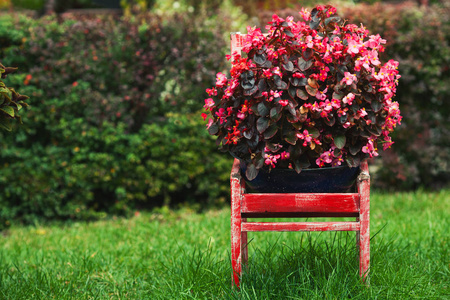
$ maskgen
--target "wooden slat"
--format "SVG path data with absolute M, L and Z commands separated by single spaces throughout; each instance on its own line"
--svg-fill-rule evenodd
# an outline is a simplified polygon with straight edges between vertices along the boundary
M 359 213 L 359 195 L 355 193 L 318 193 L 316 194 L 244 194 L 241 203 L 241 213 L 265 213 L 269 212 L 274 213 L 297 213 L 304 212 L 327 213 Z
M 348 213 L 331 213 L 303 212 L 283 212 L 279 213 L 275 212 L 276 213 L 263 212 L 265 213 L 242 213 L 241 216 L 243 218 L 333 218 L 352 217 L 356 218 L 360 214 L 356 212 Z
M 251 231 L 255 232 L 266 231 L 359 231 L 360 227 L 359 222 L 246 222 L 241 224 L 241 231 Z

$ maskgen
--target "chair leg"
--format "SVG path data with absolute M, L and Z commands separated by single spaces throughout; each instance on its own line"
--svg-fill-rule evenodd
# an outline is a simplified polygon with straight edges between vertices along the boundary
M 241 253 L 242 243 L 241 226 L 241 222 L 240 218 L 232 218 L 231 233 L 231 249 L 232 271 L 233 269 L 232 278 L 232 282 L 239 288 L 239 284 L 241 272 L 241 259 L 242 251 Z
M 241 244 L 242 262 L 245 266 L 246 265 L 248 261 L 248 243 L 247 232 L 242 232 L 241 235 Z M 242 219 L 242 222 L 246 222 L 246 219 Z
M 231 260 L 233 273 L 232 274 L 232 283 L 238 287 L 241 274 L 241 255 L 242 245 L 241 218 L 240 205 L 241 191 L 240 180 L 236 178 L 232 178 L 231 183 Z
M 360 262 L 360 275 L 366 285 L 369 285 L 369 280 L 368 275 L 370 268 L 370 178 L 368 174 L 367 165 L 362 169 L 366 169 L 364 173 L 360 178 L 360 183 L 358 187 L 358 191 L 360 195 L 360 208 L 359 219 L 360 225 L 359 240 Z

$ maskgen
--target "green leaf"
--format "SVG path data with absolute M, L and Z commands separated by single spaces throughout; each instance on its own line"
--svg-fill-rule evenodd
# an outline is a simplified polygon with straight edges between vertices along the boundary
M 320 23 L 320 20 L 315 21 L 311 20 L 309 25 L 311 29 L 312 30 L 313 30 L 317 29 Z
M 302 54 L 303 58 L 306 60 L 310 60 L 313 55 L 314 52 L 313 51 L 311 48 L 308 48 L 304 50 Z
M 357 156 L 347 156 L 345 160 L 346 160 L 348 166 L 351 167 L 358 167 L 360 164 L 360 158 Z
M 281 109 L 283 109 L 279 106 L 275 106 L 277 107 L 273 107 L 270 111 L 270 118 L 275 121 L 278 121 L 281 117 Z
M 306 128 L 309 134 L 311 134 L 313 138 L 318 138 L 320 135 L 320 133 L 318 129 L 314 127 L 308 127 Z
M 379 112 L 382 108 L 382 104 L 380 102 L 376 101 L 372 101 L 371 106 L 374 112 Z
M 267 59 L 267 56 L 263 53 L 261 54 L 255 54 L 253 58 L 254 62 L 259 65 L 261 65 L 265 63 Z
M 361 143 L 357 143 L 354 145 L 350 145 L 349 147 L 349 151 L 351 155 L 355 155 L 361 151 Z
M 325 124 L 331 127 L 334 126 L 334 125 L 336 121 L 336 119 L 333 115 L 332 117 L 328 117 L 324 119 L 323 120 Z
M 286 35 L 287 36 L 292 38 L 295 37 L 293 33 L 289 30 L 285 30 L 283 31 Z
M 341 100 L 344 96 L 344 94 L 342 93 L 333 92 L 332 97 L 332 99 L 336 99 Z
M 276 75 L 274 76 L 273 76 L 275 84 L 276 85 L 278 89 L 283 89 L 281 90 L 287 89 L 288 86 L 287 83 L 283 81 L 281 77 L 277 75 Z
M 302 57 L 300 57 L 297 61 L 298 66 L 301 71 L 305 71 L 309 69 L 312 65 L 313 64 L 313 60 L 306 60 Z
M 290 131 L 286 134 L 285 135 L 284 140 L 290 144 L 293 145 L 295 145 L 298 139 L 297 135 L 296 137 L 296 132 L 294 131 Z
M 266 146 L 269 150 L 273 152 L 277 152 L 280 148 L 281 150 L 281 146 L 278 144 L 267 142 L 266 141 Z
M 334 142 L 335 146 L 339 149 L 341 149 L 345 146 L 346 142 L 346 136 L 344 135 L 338 135 L 334 137 Z
M 253 137 L 254 133 L 254 129 L 252 128 L 253 129 L 245 130 L 243 133 L 243 134 L 245 138 L 250 140 Z
M 306 85 L 306 90 L 309 95 L 314 96 L 317 94 L 318 90 L 317 88 L 314 88 L 309 85 Z
M 246 171 L 245 176 L 246 174 L 247 179 L 251 181 L 251 180 L 255 179 L 258 174 L 259 171 L 253 163 L 249 165 L 248 164 Z
M 269 108 L 266 106 L 264 102 L 260 102 L 257 107 L 258 112 L 260 116 L 264 116 L 264 117 L 268 115 L 269 113 Z
M 296 96 L 303 100 L 308 100 L 309 96 L 308 95 L 304 90 L 299 88 L 299 89 L 296 90 Z M 314 95 L 315 97 L 315 94 Z
M 307 82 L 309 86 L 314 87 L 312 88 L 316 88 L 318 89 L 320 87 L 319 84 L 317 80 L 312 78 L 308 78 Z
M 282 65 L 282 66 L 284 69 L 285 70 L 289 72 L 292 72 L 294 70 L 294 66 L 292 62 L 290 61 L 286 62 L 288 63 Z
M 217 123 L 217 122 L 212 124 L 211 125 L 208 129 L 208 133 L 211 135 L 216 135 L 218 133 L 219 127 Z
M 300 173 L 302 169 L 304 169 L 310 167 L 310 163 L 308 157 L 305 155 L 301 155 L 298 159 L 294 160 L 294 167 L 298 174 L 299 173 Z
M 0 111 L 2 111 L 7 114 L 13 118 L 14 118 L 15 112 L 13 108 L 9 106 L 4 106 L 6 107 L 0 108 Z
M 377 136 L 377 137 L 381 135 L 382 131 L 381 127 L 380 127 L 376 125 L 372 125 L 372 126 L 367 127 L 367 130 L 373 135 Z
M 268 128 L 269 124 L 269 119 L 265 117 L 260 117 L 257 121 L 257 129 L 259 133 L 262 133 Z
M 331 24 L 334 23 L 339 23 L 343 20 L 340 17 L 336 16 L 332 17 L 330 17 L 326 19 L 325 20 L 325 24 L 326 26 L 331 23 Z
M 300 172 L 301 174 L 302 168 L 298 160 L 296 160 L 292 163 L 294 163 L 294 167 L 295 171 L 299 174 Z
M 268 128 L 264 133 L 264 139 L 269 139 L 273 137 L 278 131 L 278 126 L 276 124 L 272 124 L 272 125 L 268 127 Z
M 2 128 L 8 131 L 11 131 L 12 129 L 11 125 L 8 119 L 6 119 L 0 118 L 0 128 Z

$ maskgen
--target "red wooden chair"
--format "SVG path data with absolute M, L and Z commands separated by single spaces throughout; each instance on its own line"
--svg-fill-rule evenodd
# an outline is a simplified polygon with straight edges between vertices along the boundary
M 278 193 L 274 194 L 264 193 L 246 193 L 244 180 L 241 176 L 239 160 L 235 159 L 230 175 L 231 187 L 231 254 L 233 274 L 231 279 L 238 288 L 242 269 L 241 264 L 248 261 L 247 232 L 278 231 L 355 231 L 359 250 L 359 270 L 361 278 L 367 283 L 370 260 L 370 237 L 369 233 L 370 217 L 370 177 L 366 160 L 361 165 L 361 171 L 357 179 L 354 193 Z M 248 222 L 246 218 L 282 218 L 285 217 L 309 218 L 314 217 L 355 217 L 356 221 L 326 222 Z M 243 35 L 239 33 L 231 33 L 231 53 L 240 52 Z

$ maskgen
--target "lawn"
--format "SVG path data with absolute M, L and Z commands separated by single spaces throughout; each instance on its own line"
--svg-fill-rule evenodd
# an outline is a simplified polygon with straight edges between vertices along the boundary
M 240 292 L 231 287 L 230 240 L 229 207 L 198 213 L 187 207 L 176 211 L 165 209 L 137 214 L 131 219 L 115 218 L 89 223 L 54 224 L 19 227 L 14 226 L 0 235 L 0 299 L 380 299 L 450 299 L 449 244 L 450 190 L 432 193 L 420 191 L 413 193 L 373 193 L 371 200 L 371 285 L 367 288 L 359 282 L 357 256 L 354 233 L 339 232 L 313 233 L 249 233 L 249 265 L 245 272 Z

